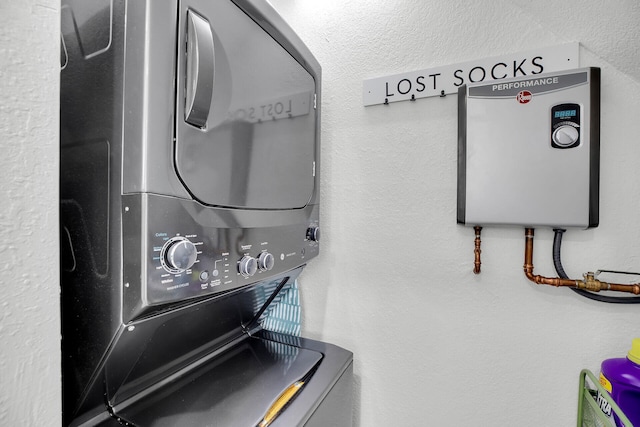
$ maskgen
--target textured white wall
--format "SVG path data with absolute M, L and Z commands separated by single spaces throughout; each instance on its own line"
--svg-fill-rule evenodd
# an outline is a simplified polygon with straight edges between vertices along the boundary
M 625 355 L 632 338 L 640 335 L 640 306 L 615 306 L 586 300 L 565 289 L 539 287 L 527 281 L 522 272 L 524 233 L 520 228 L 486 228 L 483 232 L 483 272 L 479 277 L 472 274 L 474 230 L 456 225 L 456 151 L 457 99 L 452 96 L 363 108 L 361 80 L 574 41 L 582 42 L 581 65 L 602 67 L 601 225 L 593 230 L 567 232 L 563 247 L 564 270 L 575 276 L 600 268 L 640 271 L 640 227 L 637 221 L 640 190 L 640 140 L 640 55 L 636 54 L 640 37 L 640 3 L 634 0 L 609 3 L 598 0 L 572 1 L 485 0 L 470 2 L 455 0 L 270 0 L 274 6 L 307 43 L 323 67 L 322 213 L 323 245 L 321 254 L 305 271 L 301 280 L 305 335 L 337 343 L 355 352 L 356 426 L 488 425 L 555 426 L 575 425 L 579 369 L 598 370 L 601 359 Z M 551 230 L 538 229 L 534 259 L 537 274 L 552 275 Z
M 497 1 L 271 0 L 314 52 L 324 69 L 322 194 L 323 252 L 308 268 L 302 279 L 306 335 L 338 343 L 356 352 L 356 426 L 486 425 L 572 425 L 575 419 L 578 371 L 585 366 L 596 371 L 601 359 L 624 354 L 633 336 L 640 336 L 640 310 L 635 306 L 611 306 L 580 299 L 568 291 L 534 286 L 522 278 L 522 229 L 485 229 L 483 240 L 483 274 L 472 275 L 473 231 L 455 224 L 456 102 L 454 97 L 363 108 L 361 98 L 362 79 L 572 41 L 582 42 L 582 64 L 603 68 L 601 224 L 596 230 L 568 232 L 563 250 L 565 268 L 572 276 L 593 268 L 640 270 L 639 231 L 636 220 L 640 187 L 637 168 L 640 128 L 640 57 L 636 52 L 639 38 L 640 6 L 635 0 L 618 1 L 613 6 L 597 0 L 557 2 Z M 0 158 L 2 206 L 0 213 L 1 295 L 0 308 L 0 425 L 56 425 L 59 421 L 59 351 L 57 209 L 59 2 L 46 0 L 0 1 Z M 535 271 L 551 274 L 551 231 L 537 230 Z
M 54 426 L 60 424 L 60 349 L 58 236 L 59 32 L 59 1 L 47 0 L 0 1 L 0 199 L 2 203 L 0 211 L 0 426 Z

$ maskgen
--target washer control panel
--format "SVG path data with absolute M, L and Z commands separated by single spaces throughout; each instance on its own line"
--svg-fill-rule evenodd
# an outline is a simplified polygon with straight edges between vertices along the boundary
M 273 272 L 283 272 L 297 267 L 317 252 L 318 242 L 307 237 L 307 227 L 298 227 L 297 242 L 288 244 L 280 239 L 281 236 L 294 235 L 296 230 L 261 230 L 216 229 L 212 230 L 201 230 L 199 234 L 193 233 L 189 234 L 178 231 L 159 231 L 151 230 L 149 266 L 147 273 L 146 293 L 150 303 L 154 304 L 174 301 L 231 289 L 267 279 Z
M 124 206 L 124 219 L 131 218 L 126 222 L 124 232 L 130 235 L 132 239 L 125 239 L 124 258 L 124 277 L 125 299 L 134 317 L 149 311 L 155 307 L 203 296 L 225 292 L 271 278 L 304 265 L 319 253 L 320 230 L 317 217 L 318 211 L 317 204 L 304 209 L 284 213 L 244 212 L 207 208 L 195 202 L 166 197 L 146 195 L 140 202 L 132 196 L 132 201 Z M 128 246 L 137 240 L 133 237 L 141 233 L 144 237 L 142 247 Z M 147 206 L 142 208 L 145 198 Z

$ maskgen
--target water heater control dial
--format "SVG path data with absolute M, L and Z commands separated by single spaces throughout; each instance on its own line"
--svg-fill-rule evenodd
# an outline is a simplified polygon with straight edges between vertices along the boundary
M 564 125 L 557 128 L 553 133 L 552 137 L 554 142 L 559 146 L 564 147 L 568 147 L 574 144 L 578 141 L 579 137 L 579 131 L 574 126 L 568 125 Z
M 197 248 L 191 241 L 183 237 L 174 237 L 165 243 L 161 251 L 161 258 L 163 266 L 166 270 L 172 273 L 177 274 L 189 269 L 193 266 L 197 259 Z
M 258 268 L 258 262 L 255 258 L 251 256 L 245 255 L 238 263 L 238 272 L 246 277 L 251 277 L 257 272 Z

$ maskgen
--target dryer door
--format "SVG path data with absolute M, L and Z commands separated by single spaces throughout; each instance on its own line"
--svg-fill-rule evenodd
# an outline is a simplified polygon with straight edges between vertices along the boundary
M 190 0 L 181 2 L 177 86 L 175 167 L 180 178 L 193 197 L 205 205 L 251 209 L 291 209 L 305 207 L 314 193 L 316 144 L 316 110 L 314 106 L 316 83 L 313 76 L 265 30 L 231 1 L 215 1 Z

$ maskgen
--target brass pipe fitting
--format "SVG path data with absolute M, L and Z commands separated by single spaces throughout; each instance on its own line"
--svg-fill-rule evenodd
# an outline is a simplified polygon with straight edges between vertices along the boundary
M 638 295 L 640 294 L 640 284 L 617 284 L 599 281 L 592 272 L 584 274 L 583 280 L 566 279 L 558 277 L 551 278 L 533 274 L 534 267 L 533 264 L 533 248 L 534 228 L 525 228 L 525 252 L 524 273 L 528 279 L 537 284 L 551 285 L 557 287 L 562 286 L 573 287 L 586 290 L 593 292 L 598 292 L 602 290 L 625 292 L 632 293 Z
M 598 292 L 602 290 L 609 291 L 615 291 L 632 293 L 636 295 L 640 295 L 640 284 L 618 284 L 606 282 L 601 281 L 596 278 L 594 272 L 589 272 L 584 275 L 584 280 L 580 282 L 578 288 L 588 290 L 594 292 Z

